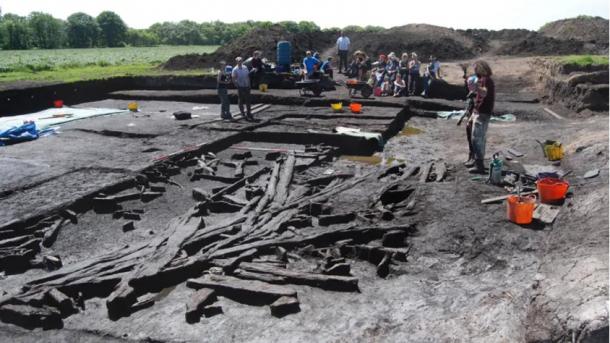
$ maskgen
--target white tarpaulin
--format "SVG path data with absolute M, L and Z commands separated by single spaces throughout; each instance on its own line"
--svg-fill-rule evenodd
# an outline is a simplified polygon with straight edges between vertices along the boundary
M 94 117 L 122 113 L 128 112 L 127 110 L 104 108 L 78 108 L 65 107 L 61 108 L 52 108 L 35 113 L 4 117 L 0 117 L 0 133 L 11 128 L 21 126 L 26 121 L 34 121 L 38 130 L 44 130 L 50 128 L 48 127 L 59 125 L 67 122 Z

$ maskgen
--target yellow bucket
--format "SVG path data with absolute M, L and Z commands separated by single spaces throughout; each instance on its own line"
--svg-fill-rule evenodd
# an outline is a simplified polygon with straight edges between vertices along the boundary
M 564 155 L 563 148 L 561 143 L 556 141 L 546 141 L 544 145 L 544 152 L 546 156 L 549 161 L 557 161 L 562 159 Z
M 342 111 L 343 104 L 341 103 L 343 102 L 338 102 L 340 103 L 332 103 L 330 104 L 333 111 L 338 112 Z
M 136 102 L 133 102 L 129 103 L 127 107 L 129 111 L 136 112 L 138 109 L 138 104 Z
M 262 84 L 259 84 L 259 91 L 263 92 L 267 92 L 268 88 L 268 85 L 264 83 L 260 83 Z

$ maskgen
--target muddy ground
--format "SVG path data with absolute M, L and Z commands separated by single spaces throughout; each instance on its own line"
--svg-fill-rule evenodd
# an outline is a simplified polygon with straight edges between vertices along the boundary
M 415 210 L 404 215 L 398 209 L 391 220 L 357 218 L 352 222 L 359 226 L 416 224 L 416 231 L 407 238 L 408 261 L 393 261 L 388 277 L 377 277 L 375 264 L 348 256 L 352 275 L 359 280 L 359 292 L 339 292 L 301 285 L 289 285 L 297 291 L 301 311 L 279 319 L 270 315 L 268 306 L 250 306 L 237 299 L 218 297 L 223 314 L 202 318 L 198 324 L 187 324 L 184 319 L 185 303 L 193 292 L 183 281 L 154 294 L 154 305 L 117 320 L 108 319 L 105 296 L 87 298 L 84 310 L 63 319 L 63 329 L 29 330 L 10 324 L 0 323 L 0 336 L 4 342 L 71 341 L 254 342 L 285 341 L 350 342 L 548 342 L 604 342 L 608 340 L 608 118 L 602 114 L 583 119 L 556 118 L 543 111 L 543 105 L 505 91 L 498 98 L 498 109 L 517 115 L 516 123 L 492 123 L 489 129 L 487 155 L 512 148 L 525 155 L 505 162 L 506 169 L 534 174 L 542 170 L 570 171 L 571 192 L 552 225 L 519 226 L 506 221 L 505 203 L 482 205 L 481 199 L 506 194 L 504 189 L 472 178 L 460 164 L 466 158 L 464 128 L 456 126 L 456 121 L 429 117 L 435 111 L 462 108 L 463 102 L 415 97 L 365 100 L 363 115 L 332 114 L 327 103 L 347 97 L 342 90 L 326 93 L 325 98 L 291 104 L 296 90 L 273 90 L 257 98 L 274 104 L 257 114 L 259 123 L 217 122 L 218 105 L 201 101 L 213 98 L 203 91 L 125 91 L 114 93 L 107 100 L 77 105 L 84 107 L 124 107 L 128 101 L 137 100 L 142 111 L 73 122 L 62 126 L 59 134 L 32 142 L 2 148 L 1 218 L 7 221 L 52 212 L 104 187 L 132 177 L 165 156 L 205 143 L 224 142 L 215 150 L 220 159 L 228 160 L 243 147 L 304 150 L 304 137 L 317 137 L 342 147 L 343 153 L 328 161 L 297 173 L 296 180 L 327 174 L 350 173 L 357 178 L 402 162 L 408 167 L 444 162 L 449 168 L 446 179 L 421 183 L 418 176 L 403 181 L 414 188 Z M 170 179 L 185 188 L 167 183 L 163 195 L 148 202 L 133 199 L 120 204 L 125 208 L 145 211 L 132 232 L 120 230 L 125 221 L 89 208 L 78 213 L 78 224 L 66 224 L 51 247 L 43 249 L 38 255 L 59 254 L 66 269 L 80 261 L 158 238 L 167 232 L 169 220 L 184 213 L 194 204 L 191 194 L 193 186 L 211 190 L 227 183 L 207 180 L 191 181 L 192 167 L 185 167 Z M 367 212 L 378 190 L 398 177 L 372 178 L 331 198 L 332 213 Z M 355 145 L 369 148 L 365 141 L 331 138 L 335 126 L 349 126 L 384 134 L 388 139 L 383 149 L 367 157 L 345 152 Z M 23 284 L 50 272 L 35 268 L 1 277 L 2 295 L 16 295 Z M 534 139 L 559 139 L 565 144 L 566 156 L 558 167 L 546 160 Z M 294 248 L 286 269 L 314 271 L 321 259 Z M 267 152 L 253 152 L 258 165 L 245 167 L 246 175 L 274 162 L 264 158 Z M 175 121 L 170 114 L 177 110 L 188 110 L 199 117 L 186 121 Z M 204 217 L 208 225 L 232 215 L 224 213 Z M 584 180 L 584 173 L 599 167 L 600 176 Z M 233 169 L 221 165 L 218 175 L 231 175 Z M 324 229 L 316 225 L 303 230 L 316 232 Z M 291 144 L 279 134 L 295 137 Z M 497 82 L 509 85 L 512 79 Z M 261 251 L 263 258 L 274 256 Z

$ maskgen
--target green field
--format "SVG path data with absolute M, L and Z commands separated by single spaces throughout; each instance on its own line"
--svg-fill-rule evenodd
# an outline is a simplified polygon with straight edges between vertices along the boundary
M 560 57 L 560 62 L 567 64 L 575 64 L 580 66 L 593 65 L 609 65 L 609 59 L 607 55 L 571 55 L 567 56 Z
M 21 50 L 0 50 L 0 82 L 26 81 L 70 81 L 110 77 L 124 75 L 143 75 L 182 74 L 202 73 L 204 70 L 196 70 L 181 72 L 166 72 L 158 69 L 157 66 L 171 57 L 177 55 L 192 53 L 207 53 L 215 51 L 218 46 L 160 46 L 156 47 L 93 48 L 88 49 Z

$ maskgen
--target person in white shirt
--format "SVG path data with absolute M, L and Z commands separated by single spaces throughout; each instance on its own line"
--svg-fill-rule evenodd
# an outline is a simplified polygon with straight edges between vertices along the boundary
M 250 72 L 248 68 L 244 65 L 242 57 L 237 57 L 235 60 L 237 65 L 233 68 L 232 73 L 232 79 L 234 84 L 238 91 L 238 106 L 241 113 L 244 118 L 249 121 L 253 121 L 253 117 L 251 113 L 250 85 Z M 244 103 L 246 106 L 246 112 L 244 112 Z
M 343 71 L 347 70 L 348 66 L 348 62 L 347 60 L 349 49 L 351 43 L 349 37 L 345 36 L 343 31 L 341 31 L 340 36 L 337 40 L 336 44 L 339 58 L 339 62 L 338 73 L 343 73 Z

